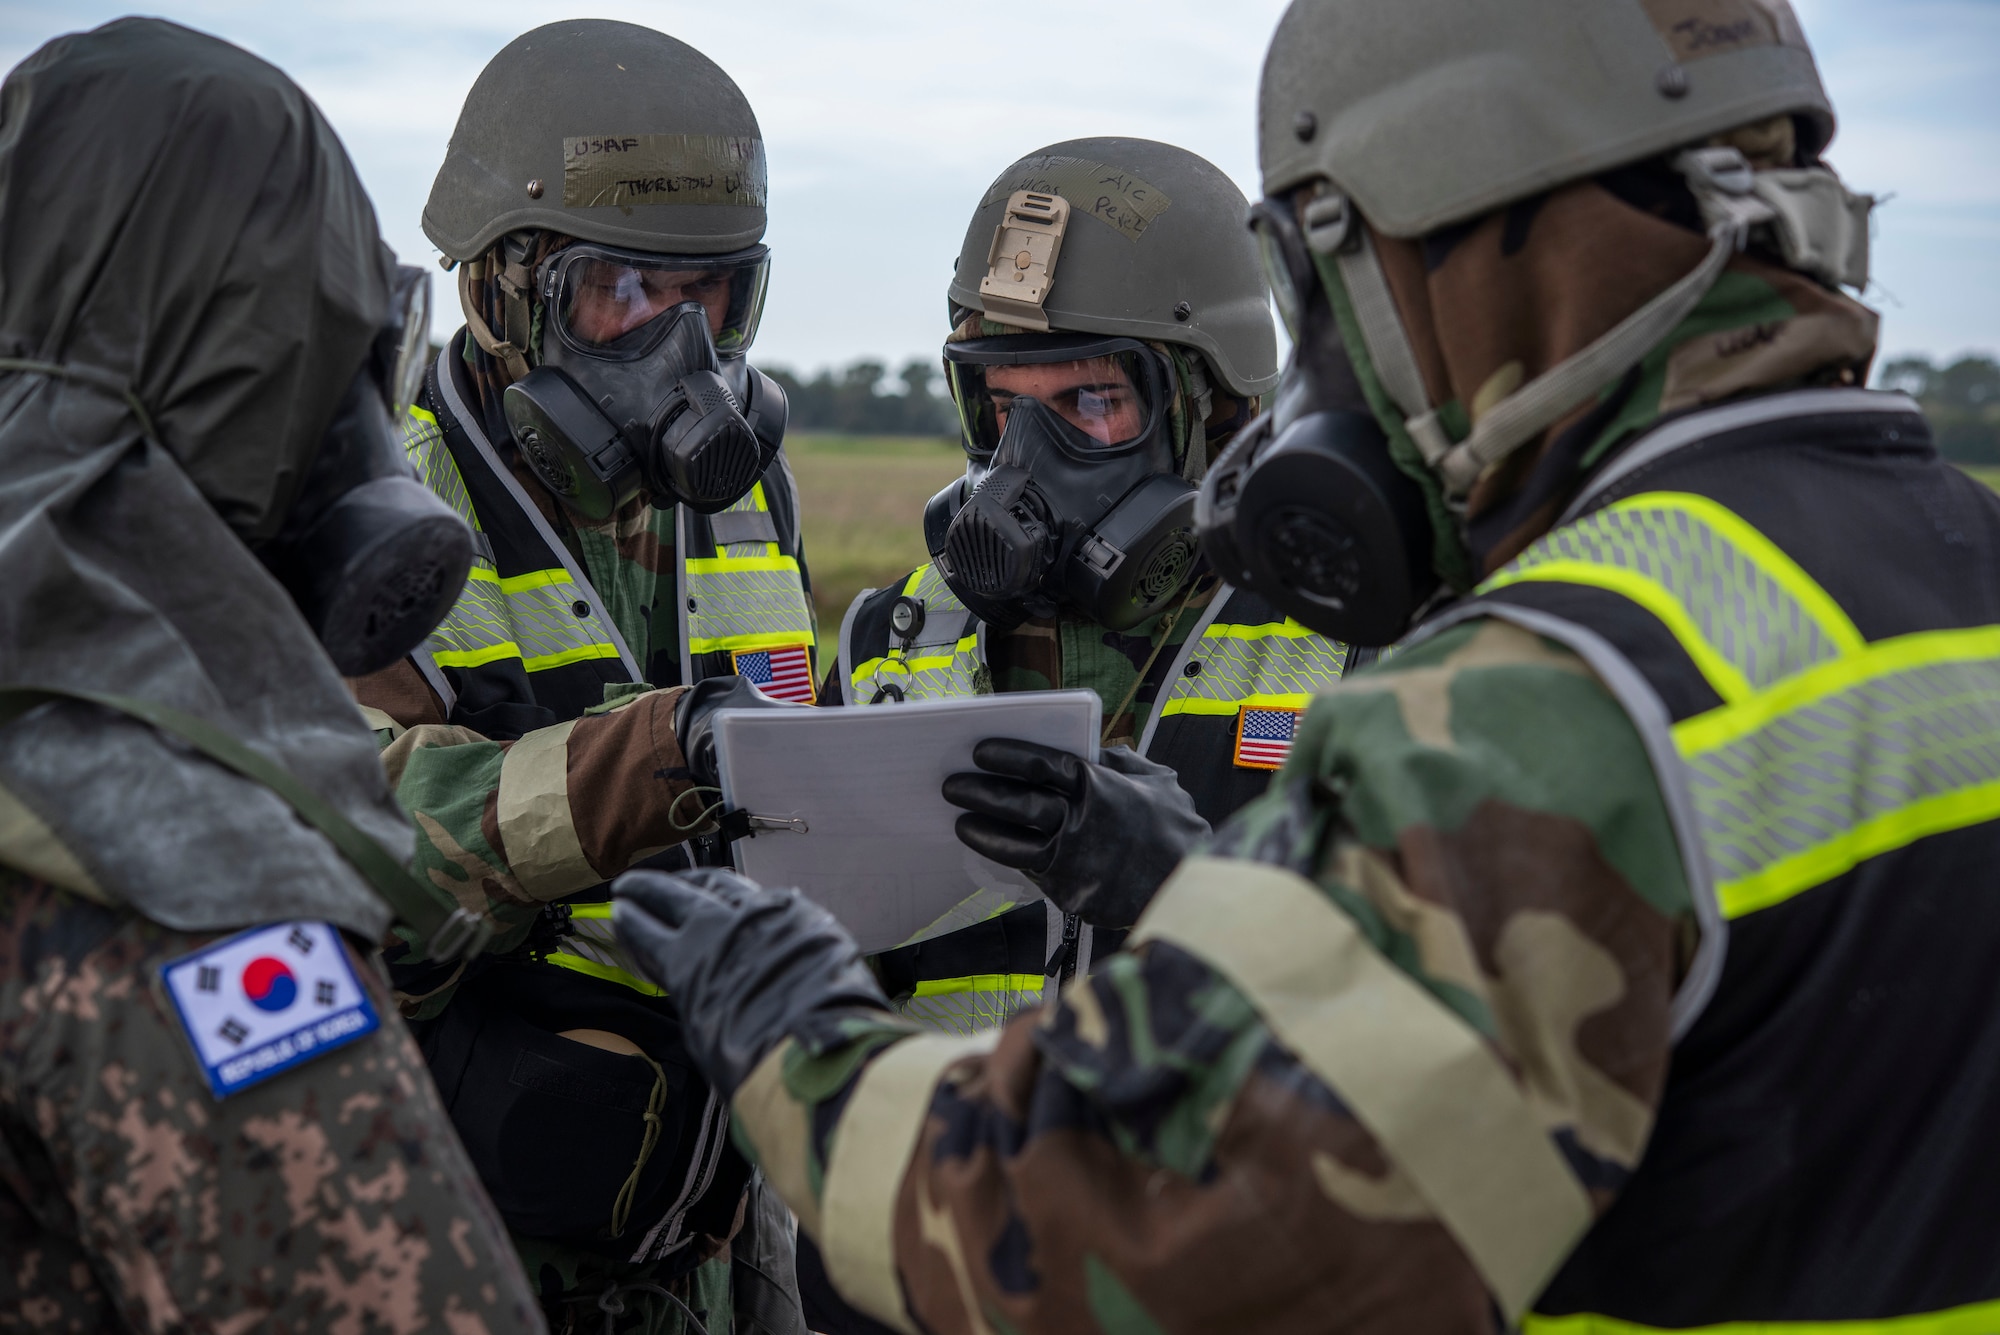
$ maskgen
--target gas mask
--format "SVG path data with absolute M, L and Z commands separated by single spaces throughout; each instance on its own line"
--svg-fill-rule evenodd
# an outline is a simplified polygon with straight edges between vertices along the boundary
M 449 611 L 464 585 L 473 557 L 473 537 L 469 526 L 413 474 L 397 428 L 420 386 L 427 357 L 430 322 L 428 274 L 410 266 L 399 266 L 392 313 L 342 397 L 280 531 L 257 552 L 288 590 L 341 674 L 357 677 L 386 668 L 417 648 Z
M 1198 530 L 1211 564 L 1232 584 L 1253 590 L 1297 621 L 1332 638 L 1372 648 L 1398 640 L 1440 584 L 1431 564 L 1433 537 L 1423 489 L 1392 460 L 1386 435 L 1370 409 L 1335 323 L 1329 300 L 1286 202 L 1266 200 L 1251 212 L 1281 315 L 1295 344 L 1293 355 L 1271 409 L 1245 430 L 1205 475 L 1197 507 Z
M 748 492 L 776 455 L 788 413 L 782 389 L 742 360 L 760 316 L 768 270 L 768 249 L 760 246 L 725 256 L 674 257 L 579 242 L 552 255 L 541 267 L 541 364 L 503 393 L 504 413 L 523 457 L 543 484 L 581 519 L 600 522 L 645 490 L 659 506 L 678 503 L 705 514 L 721 511 Z
M 987 337 L 946 346 L 945 363 L 970 462 L 966 477 L 937 494 L 925 508 L 925 536 L 933 562 L 951 589 L 979 618 L 1003 629 L 1066 608 L 1112 630 L 1125 630 L 1161 612 L 1184 586 L 1195 564 L 1194 487 L 1175 471 L 1171 408 L 1177 384 L 1168 359 L 1138 340 L 1087 335 Z

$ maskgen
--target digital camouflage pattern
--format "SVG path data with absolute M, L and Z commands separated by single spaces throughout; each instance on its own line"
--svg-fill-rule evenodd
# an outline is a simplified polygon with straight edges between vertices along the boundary
M 914 1317 L 934 1332 L 1106 1331 L 1124 1335 L 1195 1329 L 1494 1332 L 1500 1321 L 1484 1283 L 1410 1178 L 1328 1087 L 1277 1042 L 1241 991 L 1189 951 L 1153 941 L 1069 985 L 1059 1008 L 1015 1019 L 992 1054 L 960 1060 L 938 1084 L 894 1211 L 894 1264 Z M 1665 809 L 1637 733 L 1608 692 L 1568 650 L 1500 622 L 1468 622 L 1341 683 L 1316 702 L 1274 787 L 1217 833 L 1212 854 L 1276 864 L 1306 876 L 1396 968 L 1499 1055 L 1594 1209 L 1606 1209 L 1642 1154 L 1668 1071 L 1670 1002 L 1693 943 L 1693 913 Z M 843 1046 L 809 1053 L 791 1039 L 768 1069 L 782 1073 L 776 1094 L 753 1081 L 737 1099 L 737 1131 L 811 1231 L 818 1228 L 825 1167 L 835 1137 L 870 1134 L 840 1120 L 863 1069 L 898 1037 L 887 1017 Z
M 158 982 L 158 966 L 219 938 L 175 932 L 0 868 L 0 1331 L 90 1332 L 114 1328 L 161 1332 L 435 1332 L 439 1335 L 499 1335 L 544 1329 L 505 1234 L 462 1150 L 422 1060 L 373 970 L 357 958 L 358 974 L 384 1019 L 381 1031 L 217 1103 Z

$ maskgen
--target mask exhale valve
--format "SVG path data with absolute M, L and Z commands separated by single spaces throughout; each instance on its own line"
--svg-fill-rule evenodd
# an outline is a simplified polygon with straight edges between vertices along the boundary
M 1137 340 L 1068 334 L 1029 339 L 1014 335 L 954 344 L 946 349 L 947 370 L 964 425 L 968 476 L 935 497 L 926 510 L 926 543 L 939 572 L 964 603 L 985 621 L 1003 628 L 1068 609 L 1112 630 L 1127 630 L 1163 611 L 1193 573 L 1198 549 L 1193 486 L 1176 471 L 1170 407 L 1176 392 L 1173 371 L 1160 354 Z
M 787 413 L 783 390 L 740 358 L 754 332 L 766 275 L 767 253 L 763 247 L 721 257 L 668 257 L 580 245 L 558 252 L 545 263 L 541 283 L 544 317 L 540 364 L 504 391 L 503 410 L 523 458 L 548 490 L 585 521 L 602 521 L 645 491 L 657 505 L 683 504 L 700 513 L 718 513 L 745 495 L 776 456 Z

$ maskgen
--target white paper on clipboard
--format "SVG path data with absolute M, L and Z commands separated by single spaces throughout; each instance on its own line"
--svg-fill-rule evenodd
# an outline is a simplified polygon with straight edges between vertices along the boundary
M 721 710 L 713 722 L 724 801 L 751 813 L 754 834 L 731 845 L 737 870 L 765 886 L 795 886 L 840 918 L 864 951 L 875 952 L 942 934 L 1041 896 L 1025 876 L 976 855 L 956 838 L 953 826 L 962 811 L 943 800 L 939 787 L 948 774 L 973 770 L 972 747 L 986 737 L 1030 740 L 1096 760 L 1103 704 L 1094 692 L 1079 689 L 811 710 Z

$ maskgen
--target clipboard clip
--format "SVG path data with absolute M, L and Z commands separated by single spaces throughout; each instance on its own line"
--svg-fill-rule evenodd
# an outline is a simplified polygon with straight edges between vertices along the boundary
M 718 830 L 726 842 L 733 842 L 744 837 L 754 837 L 761 831 L 786 831 L 799 834 L 809 833 L 809 826 L 802 817 L 753 813 L 743 808 L 735 808 L 724 813 L 718 822 Z

